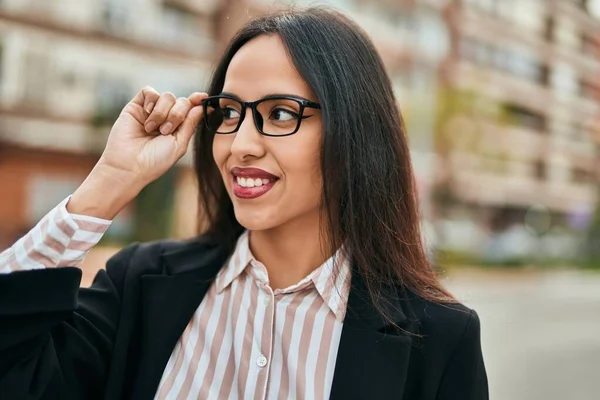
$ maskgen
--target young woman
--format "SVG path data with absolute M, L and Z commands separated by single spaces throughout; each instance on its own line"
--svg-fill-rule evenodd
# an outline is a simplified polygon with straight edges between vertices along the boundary
M 455 301 L 439 284 L 421 245 L 416 197 L 407 140 L 390 83 L 375 48 L 361 29 L 342 15 L 320 7 L 257 18 L 239 30 L 218 64 L 207 93 L 195 93 L 186 99 L 145 88 L 126 106 L 113 127 L 102 158 L 82 185 L 0 258 L 0 398 L 5 399 L 371 399 L 480 400 L 488 398 L 487 380 L 481 352 L 478 314 Z M 79 288 L 81 272 L 75 267 L 109 225 L 111 219 L 149 183 L 169 169 L 185 152 L 196 126 L 195 165 L 200 191 L 201 219 L 209 223 L 205 232 L 192 240 L 133 244 L 113 257 L 88 290 Z

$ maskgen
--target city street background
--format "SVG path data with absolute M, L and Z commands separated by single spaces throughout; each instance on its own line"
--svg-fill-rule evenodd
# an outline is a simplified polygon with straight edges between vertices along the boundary
M 423 216 L 423 236 L 432 261 L 450 291 L 481 315 L 482 340 L 492 400 L 600 400 L 600 0 L 333 0 L 327 1 L 217 0 L 0 0 L 0 250 L 9 246 L 81 183 L 100 155 L 111 126 L 125 103 L 144 85 L 181 96 L 204 90 L 215 62 L 233 34 L 247 19 L 290 6 L 329 5 L 349 15 L 371 36 L 384 61 L 406 123 Z M 132 241 L 191 237 L 196 231 L 196 191 L 190 153 L 167 174 L 144 190 L 115 220 L 102 241 L 85 259 L 83 285 L 88 285 L 110 255 Z
M 482 327 L 482 344 L 490 387 L 490 399 L 497 400 L 594 400 L 599 398 L 600 384 L 598 377 L 600 369 L 600 275 L 587 272 L 563 271 L 550 273 L 535 271 L 526 271 L 517 273 L 465 271 L 449 276 L 445 281 L 446 285 L 456 296 L 478 312 Z

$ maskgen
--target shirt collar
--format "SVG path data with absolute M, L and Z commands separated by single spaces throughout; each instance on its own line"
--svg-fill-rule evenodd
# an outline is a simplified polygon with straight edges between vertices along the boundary
M 244 270 L 247 266 L 254 258 L 249 247 L 249 235 L 247 230 L 242 233 L 242 234 L 237 241 L 234 251 L 226 263 L 217 276 L 215 284 L 216 284 L 217 293 L 220 293 L 236 279 Z
M 338 251 L 323 264 L 313 272 L 312 277 L 313 282 L 316 289 L 330 309 L 335 314 L 337 319 L 341 322 L 344 320 L 350 288 L 351 278 L 351 269 L 347 258 L 342 247 Z
M 341 247 L 336 253 L 305 278 L 311 280 L 315 288 L 323 300 L 334 314 L 341 323 L 345 316 L 347 303 L 350 290 L 351 276 L 351 270 L 349 261 Z M 226 288 L 253 262 L 259 263 L 251 253 L 249 246 L 249 232 L 245 231 L 239 238 L 233 253 L 226 263 L 225 268 L 221 269 L 216 278 L 216 285 L 217 293 L 221 293 Z M 297 284 L 281 290 L 285 292 L 294 291 L 293 287 L 298 286 L 297 289 L 307 286 L 302 284 Z

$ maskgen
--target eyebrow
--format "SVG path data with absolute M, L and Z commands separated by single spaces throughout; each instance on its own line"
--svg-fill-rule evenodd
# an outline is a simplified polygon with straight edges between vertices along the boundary
M 296 94 L 288 93 L 269 93 L 260 98 L 261 99 L 277 96 L 289 96 L 308 101 L 313 102 L 315 102 L 312 100 Z M 227 95 L 233 97 L 238 100 L 241 101 L 240 97 L 233 93 L 229 92 L 221 92 L 221 95 Z

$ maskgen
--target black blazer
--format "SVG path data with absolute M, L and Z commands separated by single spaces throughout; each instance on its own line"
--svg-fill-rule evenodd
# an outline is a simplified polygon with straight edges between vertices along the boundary
M 129 246 L 108 261 L 106 270 L 98 273 L 91 288 L 79 289 L 81 272 L 77 267 L 17 272 L 0 276 L 0 400 L 33 399 L 153 399 L 164 369 L 176 343 L 228 255 L 222 247 L 203 238 L 185 242 L 167 241 Z M 354 273 L 348 308 L 341 335 L 330 399 L 479 400 L 488 399 L 487 379 L 481 352 L 479 320 L 475 312 L 461 305 L 445 306 L 426 301 L 410 292 L 398 289 L 388 289 L 387 296 L 393 306 L 395 323 L 404 330 L 421 336 L 400 333 L 385 322 L 374 309 L 359 275 Z

